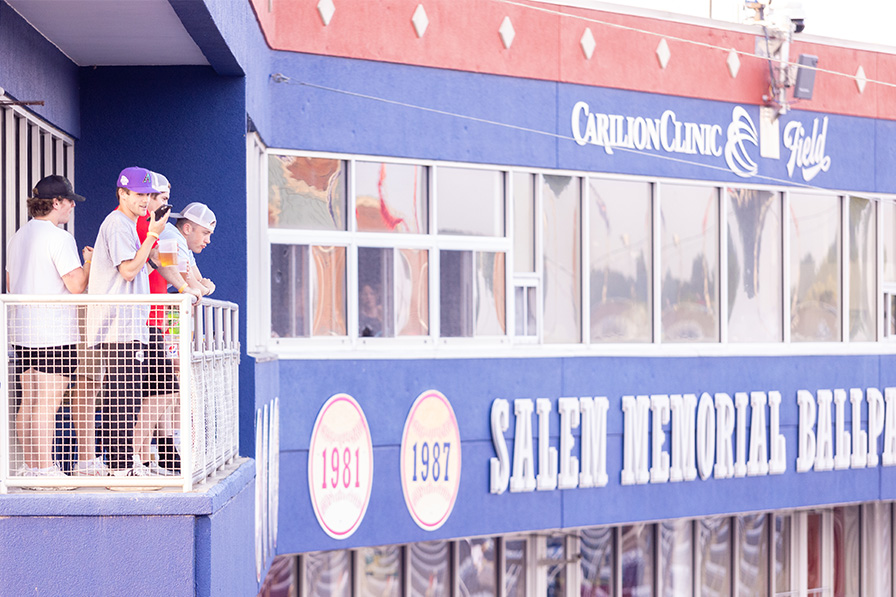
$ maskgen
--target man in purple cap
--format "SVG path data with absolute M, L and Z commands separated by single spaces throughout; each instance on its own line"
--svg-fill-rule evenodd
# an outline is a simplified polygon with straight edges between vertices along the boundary
M 16 417 L 16 433 L 24 453 L 25 464 L 18 471 L 19 476 L 40 477 L 62 477 L 66 476 L 52 458 L 52 448 L 55 437 L 55 416 L 77 364 L 76 347 L 79 340 L 76 305 L 15 305 L 9 324 L 9 341 L 13 345 L 21 372 L 22 399 Z M 75 193 L 69 180 L 59 175 L 51 175 L 40 180 L 35 186 L 27 203 L 30 220 L 16 232 L 8 244 L 7 287 L 14 294 L 50 295 L 83 293 L 86 287 L 91 263 L 91 251 L 88 246 L 82 251 L 86 263 L 82 266 L 73 236 L 58 226 L 69 222 L 76 204 L 86 199 Z
M 154 474 L 133 457 L 132 433 L 142 394 L 147 365 L 148 329 L 146 324 L 150 305 L 119 304 L 91 306 L 88 318 L 88 344 L 100 347 L 105 369 L 105 394 L 98 440 L 108 457 L 108 465 L 116 475 L 145 476 Z M 140 241 L 136 227 L 137 218 L 146 216 L 151 194 L 162 192 L 158 177 L 145 168 L 129 167 L 121 171 L 117 181 L 118 208 L 109 214 L 102 223 L 94 247 L 93 265 L 88 288 L 89 294 L 150 294 L 147 261 L 154 244 L 168 221 L 168 213 L 158 221 L 152 213 L 144 242 Z

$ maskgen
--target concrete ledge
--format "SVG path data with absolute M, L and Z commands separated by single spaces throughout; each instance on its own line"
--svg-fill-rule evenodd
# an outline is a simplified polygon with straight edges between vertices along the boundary
M 173 487 L 150 492 L 124 492 L 83 488 L 72 491 L 50 492 L 37 492 L 29 490 L 19 490 L 0 496 L 0 516 L 121 516 L 144 515 L 201 516 L 215 513 L 246 486 L 255 480 L 255 461 L 248 458 L 240 458 L 219 470 L 215 476 L 188 493 L 184 493 Z

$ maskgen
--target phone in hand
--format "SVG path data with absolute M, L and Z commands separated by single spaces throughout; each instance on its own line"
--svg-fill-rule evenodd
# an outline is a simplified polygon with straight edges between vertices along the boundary
M 164 204 L 157 209 L 154 213 L 154 219 L 157 221 L 161 220 L 165 215 L 167 213 L 170 211 L 171 207 L 169 204 Z

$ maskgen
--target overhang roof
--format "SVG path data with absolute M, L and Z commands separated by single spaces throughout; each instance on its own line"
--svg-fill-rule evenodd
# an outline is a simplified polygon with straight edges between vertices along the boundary
M 82 66 L 192 65 L 209 65 L 210 61 L 189 30 L 190 23 L 184 21 L 175 8 L 179 3 L 171 0 L 6 0 L 8 4 L 77 65 Z

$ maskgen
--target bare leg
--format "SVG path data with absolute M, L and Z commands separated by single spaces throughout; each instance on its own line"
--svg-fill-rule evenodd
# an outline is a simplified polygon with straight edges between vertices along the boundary
M 96 398 L 101 388 L 102 382 L 80 374 L 77 379 L 75 390 L 72 397 L 72 414 L 78 442 L 78 462 L 85 462 L 93 459 L 97 456 L 96 441 Z
M 159 396 L 151 396 L 143 399 L 134 430 L 134 452 L 144 464 L 150 460 L 150 448 L 154 430 L 165 414 L 168 408 L 176 398 L 178 394 L 168 394 Z
M 24 459 L 28 466 L 39 468 L 47 468 L 53 466 L 52 449 L 55 433 L 55 416 L 63 399 L 64 393 L 69 382 L 68 378 L 61 375 L 44 373 L 30 368 L 20 376 L 22 387 L 22 403 L 17 419 L 17 430 L 20 440 L 23 441 Z

